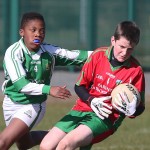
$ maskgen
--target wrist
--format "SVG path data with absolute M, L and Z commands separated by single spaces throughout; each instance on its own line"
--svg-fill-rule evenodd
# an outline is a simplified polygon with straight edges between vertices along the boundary
M 86 102 L 87 102 L 88 105 L 90 105 L 92 100 L 95 98 L 93 96 L 89 96 L 89 97 Z
M 44 85 L 42 89 L 42 94 L 45 94 L 50 95 L 50 90 L 51 86 L 47 85 Z

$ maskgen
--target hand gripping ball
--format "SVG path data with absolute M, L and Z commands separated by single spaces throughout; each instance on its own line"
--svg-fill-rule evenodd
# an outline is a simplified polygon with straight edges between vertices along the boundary
M 114 102 L 115 104 L 115 101 L 117 101 L 116 103 L 121 105 L 119 106 L 123 106 L 123 98 L 122 101 L 119 100 L 117 96 L 117 94 L 121 92 L 125 92 L 126 93 L 128 102 L 131 103 L 134 98 L 134 94 L 137 98 L 137 103 L 136 105 L 138 106 L 140 102 L 141 99 L 140 94 L 136 87 L 134 85 L 127 83 L 122 83 L 124 84 L 120 84 L 113 89 L 111 94 L 112 98 L 112 107 Z

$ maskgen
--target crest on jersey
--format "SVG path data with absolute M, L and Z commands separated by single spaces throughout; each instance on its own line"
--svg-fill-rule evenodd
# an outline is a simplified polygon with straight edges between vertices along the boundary
M 122 80 L 116 80 L 116 85 L 118 85 L 122 83 Z

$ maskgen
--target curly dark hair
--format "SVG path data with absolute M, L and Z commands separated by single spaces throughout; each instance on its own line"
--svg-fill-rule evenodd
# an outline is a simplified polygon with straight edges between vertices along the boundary
M 23 15 L 21 21 L 20 28 L 25 28 L 23 27 L 27 24 L 25 23 L 28 23 L 28 21 L 37 19 L 43 21 L 45 27 L 45 24 L 44 17 L 40 14 L 36 12 L 29 12 L 24 14 Z

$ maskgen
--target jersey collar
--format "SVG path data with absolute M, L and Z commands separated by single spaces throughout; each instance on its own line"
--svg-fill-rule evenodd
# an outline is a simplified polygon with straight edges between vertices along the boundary
M 26 46 L 25 45 L 23 40 L 23 36 L 19 41 L 19 43 L 22 48 L 24 52 L 31 56 L 38 54 L 41 54 L 42 53 L 42 49 L 41 48 L 36 52 L 30 52 Z

